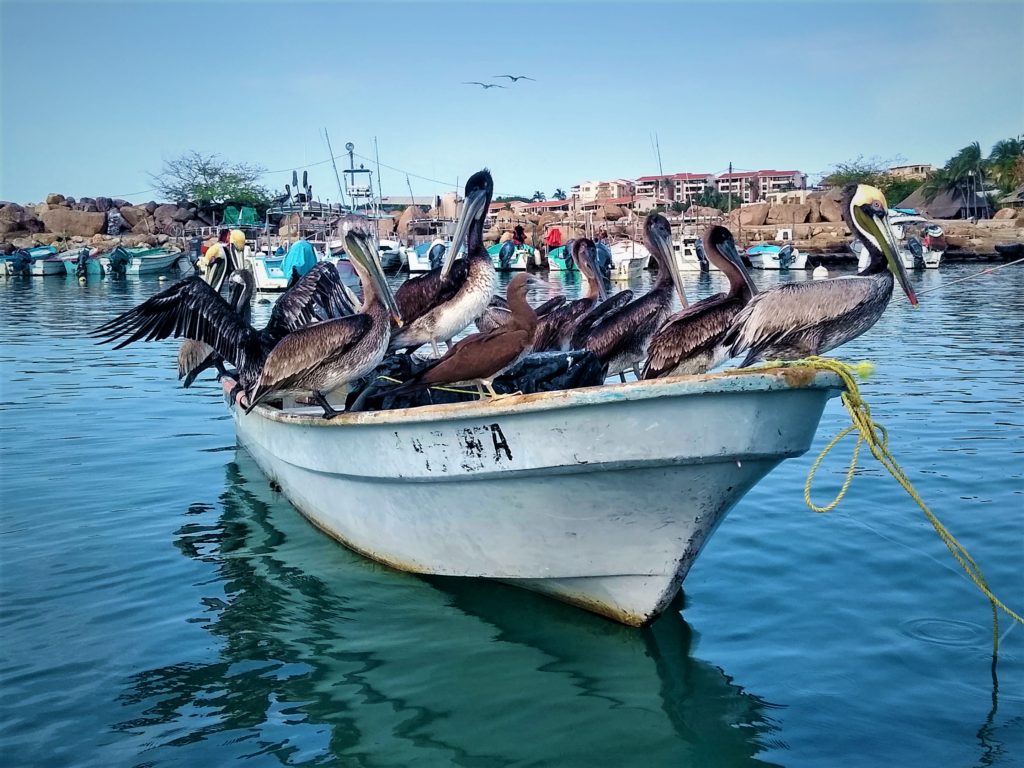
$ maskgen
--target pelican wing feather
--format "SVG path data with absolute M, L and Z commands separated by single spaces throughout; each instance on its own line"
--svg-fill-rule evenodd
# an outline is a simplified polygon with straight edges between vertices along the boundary
M 435 269 L 407 280 L 400 286 L 395 296 L 403 322 L 407 327 L 435 307 L 454 298 L 468 277 L 468 268 L 466 259 L 455 259 L 447 278 L 441 278 L 440 269 Z
M 318 262 L 280 297 L 273 307 L 270 319 L 265 329 L 266 333 L 274 339 L 280 339 L 292 332 L 316 322 L 352 314 L 354 310 L 345 291 L 345 286 L 337 269 L 331 262 Z
M 720 293 L 688 306 L 668 318 L 652 339 L 648 349 L 648 359 L 643 371 L 643 379 L 652 379 L 667 375 L 690 359 L 708 357 L 720 343 L 743 305 L 740 299 Z

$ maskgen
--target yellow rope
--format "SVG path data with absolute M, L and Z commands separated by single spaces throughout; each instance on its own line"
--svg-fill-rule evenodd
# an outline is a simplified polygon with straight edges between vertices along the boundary
M 458 394 L 481 396 L 480 392 L 473 390 L 466 390 L 448 387 L 438 386 L 430 386 L 428 389 Z M 379 375 L 377 378 L 397 384 L 403 384 L 404 382 L 392 377 L 384 375 Z
M 835 373 L 842 379 L 845 389 L 841 397 L 853 423 L 830 441 L 818 456 L 808 474 L 804 490 L 805 503 L 815 512 L 824 513 L 836 508 L 848 491 L 854 476 L 861 447 L 865 442 L 874 456 L 918 505 L 965 573 L 992 604 L 994 630 L 993 643 L 994 653 L 998 650 L 999 635 L 998 626 L 998 611 L 1002 610 L 1015 621 L 1024 624 L 1024 619 L 995 596 L 989 587 L 977 563 L 955 537 L 928 508 L 888 449 L 888 432 L 873 419 L 868 404 L 862 399 L 855 376 L 867 377 L 874 368 L 869 362 L 851 366 L 834 359 L 813 356 L 799 361 L 779 361 L 766 363 L 766 367 L 810 367 Z M 811 491 L 814 477 L 826 455 L 845 437 L 856 430 L 857 439 L 842 487 L 831 502 L 822 507 L 812 502 Z

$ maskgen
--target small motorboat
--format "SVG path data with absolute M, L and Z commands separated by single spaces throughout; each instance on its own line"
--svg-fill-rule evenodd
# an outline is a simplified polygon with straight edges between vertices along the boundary
M 943 229 L 938 225 L 913 211 L 902 209 L 889 209 L 889 222 L 899 248 L 899 256 L 905 269 L 934 269 L 939 267 L 947 247 Z M 858 257 L 858 270 L 864 269 L 870 261 L 869 256 L 860 241 L 855 239 L 849 247 L 852 253 Z
M 30 272 L 32 276 L 63 276 L 67 274 L 63 261 L 58 254 L 56 247 L 52 246 L 39 246 L 32 248 L 26 249 L 31 261 Z
M 697 236 L 688 235 L 673 241 L 673 255 L 677 269 L 681 271 L 695 271 L 708 272 L 717 268 L 710 264 L 704 253 L 702 240 Z
M 535 249 L 525 243 L 517 246 L 510 241 L 503 243 L 497 243 L 487 248 L 488 253 L 492 258 L 493 265 L 497 271 L 520 271 L 526 269 L 529 262 L 534 259 Z
M 627 281 L 639 278 L 650 263 L 650 253 L 643 243 L 627 239 L 612 243 L 607 246 L 611 254 L 612 266 L 610 279 L 620 281 Z
M 230 404 L 239 442 L 291 503 L 319 529 L 357 552 L 398 569 L 418 573 L 499 580 L 557 598 L 632 626 L 649 623 L 670 604 L 699 552 L 731 507 L 782 460 L 803 454 L 809 448 L 827 400 L 843 390 L 839 377 L 810 367 L 736 371 L 505 397 L 496 401 L 480 401 L 373 412 L 352 412 L 325 421 L 320 407 L 277 408 L 260 404 L 250 413 Z
M 1010 243 L 1006 244 L 997 244 L 994 246 L 996 253 L 1006 260 L 1012 260 L 1024 258 L 1024 243 Z
M 379 242 L 379 251 L 382 267 L 387 274 L 396 274 L 408 267 L 406 254 L 399 241 L 388 239 L 381 239 Z
M 762 243 L 748 248 L 745 252 L 752 268 L 769 270 L 806 269 L 807 254 L 801 252 L 791 244 L 786 244 L 781 246 L 767 243 Z
M 31 249 L 19 249 L 8 255 L 0 256 L 0 276 L 8 277 L 23 276 L 30 276 L 33 261 L 35 260 Z
M 410 273 L 418 273 L 427 272 L 440 267 L 445 254 L 452 241 L 439 238 L 432 241 L 422 243 L 414 247 L 404 249 Z
M 129 247 L 119 246 L 110 252 L 99 257 L 105 273 L 111 275 L 131 276 L 138 277 L 168 272 L 177 267 L 180 259 L 184 262 L 183 266 L 186 271 L 190 266 L 187 255 L 180 250 L 161 247 Z
M 267 250 L 252 251 L 246 247 L 242 257 L 243 264 L 252 272 L 257 291 L 262 292 L 277 292 L 286 290 L 288 286 L 288 277 L 284 271 L 284 262 L 287 255 L 281 247 L 272 254 Z
M 98 248 L 83 247 L 62 252 L 59 256 L 63 262 L 67 276 L 78 277 L 103 277 L 106 273 Z

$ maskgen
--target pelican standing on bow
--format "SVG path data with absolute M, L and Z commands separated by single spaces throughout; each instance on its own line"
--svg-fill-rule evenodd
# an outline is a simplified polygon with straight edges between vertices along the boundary
M 674 285 L 683 302 L 685 298 L 680 275 L 674 267 L 670 224 L 663 215 L 655 213 L 647 217 L 644 227 L 644 241 L 652 256 L 658 263 L 658 276 L 652 289 L 645 295 L 628 303 L 618 311 L 608 313 L 582 339 L 585 348 L 593 352 L 606 367 L 608 376 L 617 374 L 624 379 L 623 373 L 631 368 L 638 372 L 639 363 L 646 357 L 651 339 L 671 313 Z
M 394 334 L 389 349 L 411 351 L 426 343 L 432 344 L 435 355 L 440 356 L 438 342 L 448 342 L 468 326 L 485 311 L 497 287 L 497 274 L 483 242 L 483 229 L 493 191 L 493 179 L 486 169 L 472 175 L 466 184 L 464 205 L 453 239 L 440 268 L 407 280 L 399 289 L 395 297 L 405 326 Z M 465 258 L 456 258 L 463 244 L 467 245 Z
M 730 357 L 745 353 L 744 367 L 760 360 L 792 360 L 829 351 L 864 333 L 878 321 L 892 297 L 895 276 L 913 306 L 917 300 L 899 255 L 896 238 L 889 225 L 887 203 L 881 191 L 870 185 L 850 184 L 843 190 L 843 216 L 849 228 L 864 246 L 870 257 L 869 265 L 855 276 L 784 284 L 757 294 L 737 316 L 725 339 Z
M 709 228 L 704 237 L 704 250 L 711 262 L 729 279 L 729 291 L 719 293 L 688 306 L 682 296 L 683 309 L 671 316 L 651 340 L 648 360 L 644 367 L 642 378 L 651 379 L 668 376 L 704 373 L 729 357 L 728 351 L 721 343 L 737 315 L 758 291 L 743 263 L 729 229 L 717 225 Z
M 419 372 L 408 381 L 390 391 L 394 395 L 402 395 L 425 387 L 472 381 L 485 388 L 492 397 L 496 395 L 492 385 L 493 380 L 509 369 L 530 352 L 537 323 L 537 314 L 525 297 L 530 284 L 544 284 L 540 279 L 521 272 L 513 278 L 507 289 L 507 300 L 511 313 L 511 319 L 505 326 L 488 333 L 477 333 L 460 340 L 439 360 Z

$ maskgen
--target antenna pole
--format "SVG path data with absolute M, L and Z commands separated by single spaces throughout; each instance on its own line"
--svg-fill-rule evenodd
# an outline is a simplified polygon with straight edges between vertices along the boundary
M 346 207 L 344 191 L 340 178 L 331 146 L 328 133 L 326 128 L 324 128 L 324 133 L 334 171 L 339 192 L 341 204 L 342 208 Z

